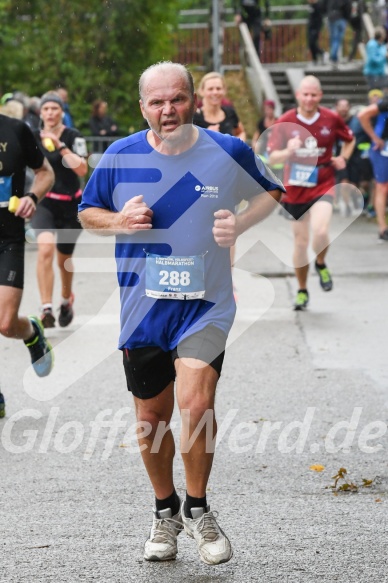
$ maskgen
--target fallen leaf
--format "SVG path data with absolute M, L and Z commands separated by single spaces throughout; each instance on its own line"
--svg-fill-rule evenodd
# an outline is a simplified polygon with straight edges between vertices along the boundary
M 318 464 L 313 464 L 315 465 L 311 465 L 309 469 L 317 472 L 321 472 L 326 468 L 322 465 Z

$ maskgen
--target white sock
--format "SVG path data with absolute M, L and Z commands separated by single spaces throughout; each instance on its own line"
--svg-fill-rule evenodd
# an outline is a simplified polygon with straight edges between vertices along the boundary
M 44 303 L 46 304 L 42 304 L 42 310 L 45 311 L 43 310 L 48 309 L 52 310 L 52 303 Z
M 70 301 L 70 298 L 63 298 L 62 296 L 61 303 L 61 304 L 66 306 L 69 305 Z

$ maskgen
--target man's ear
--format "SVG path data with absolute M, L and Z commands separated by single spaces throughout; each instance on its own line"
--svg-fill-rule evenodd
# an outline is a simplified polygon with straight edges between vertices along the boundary
M 144 110 L 143 104 L 141 99 L 140 98 L 139 103 L 141 112 L 144 119 L 146 119 L 146 116 Z

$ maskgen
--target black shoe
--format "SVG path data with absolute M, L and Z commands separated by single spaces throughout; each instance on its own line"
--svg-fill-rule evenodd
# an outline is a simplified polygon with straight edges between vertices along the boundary
M 72 307 L 74 300 L 74 294 L 71 294 L 69 301 L 67 304 L 61 304 L 60 309 L 60 313 L 58 319 L 59 324 L 61 327 L 65 327 L 69 325 L 73 319 L 74 315 L 73 307 Z
M 44 328 L 51 328 L 55 327 L 55 316 L 53 315 L 52 308 L 44 308 L 41 314 L 40 319 L 42 323 Z
M 315 268 L 319 276 L 320 280 L 320 284 L 323 290 L 326 291 L 331 291 L 333 287 L 333 283 L 330 272 L 329 271 L 325 265 L 324 266 L 320 266 L 316 264 L 315 263 Z
M 386 229 L 381 233 L 379 235 L 379 240 L 386 241 L 388 241 L 388 229 Z
M 40 320 L 33 316 L 29 316 L 29 319 L 36 333 L 32 339 L 24 341 L 25 344 L 30 352 L 32 365 L 36 373 L 40 377 L 46 377 L 51 371 L 54 364 L 54 355 L 51 346 L 45 337 L 43 326 Z
M 294 305 L 294 309 L 295 311 L 299 311 L 304 309 L 308 306 L 309 300 L 309 295 L 307 290 L 299 290 L 297 293 L 296 299 Z

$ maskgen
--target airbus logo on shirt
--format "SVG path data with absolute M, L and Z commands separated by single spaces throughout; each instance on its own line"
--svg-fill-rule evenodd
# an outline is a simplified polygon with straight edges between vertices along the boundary
M 218 198 L 218 186 L 206 186 L 196 185 L 195 188 L 196 191 L 201 191 L 201 197 L 204 198 Z

